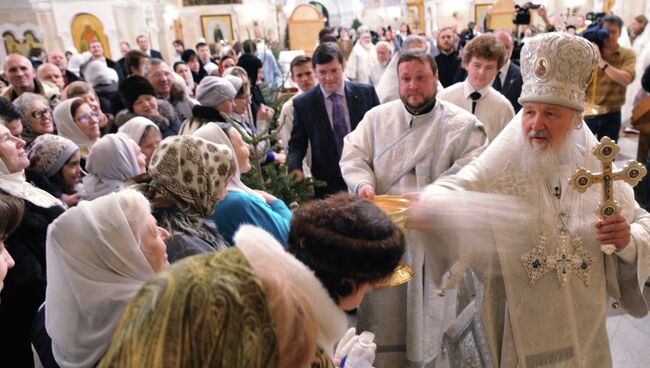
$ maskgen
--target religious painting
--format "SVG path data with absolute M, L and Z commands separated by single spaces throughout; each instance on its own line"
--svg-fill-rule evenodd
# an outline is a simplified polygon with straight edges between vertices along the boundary
M 474 20 L 477 25 L 481 26 L 482 29 L 488 29 L 488 20 L 489 22 L 488 16 L 493 4 L 475 4 L 475 18 Z
M 20 54 L 24 56 L 28 56 L 31 49 L 38 47 L 43 48 L 43 43 L 37 38 L 32 30 L 26 30 L 22 35 L 22 40 L 16 37 L 16 35 L 11 31 L 7 31 L 3 33 L 3 37 L 5 49 L 7 54 L 14 53 Z
M 233 42 L 233 32 L 231 19 L 231 15 L 209 15 L 207 16 L 201 16 L 201 20 L 203 36 L 208 44 L 211 44 L 220 40 L 227 42 Z
M 104 27 L 102 22 L 96 17 L 87 13 L 82 13 L 75 16 L 71 26 L 71 31 L 75 47 L 81 53 L 89 50 L 89 43 L 94 40 L 99 40 L 102 44 L 105 56 L 110 59 L 110 48 L 107 37 L 104 32 Z
M 236 4 L 240 4 L 243 2 L 240 0 L 183 0 L 183 6 L 209 5 L 221 5 Z
M 3 35 L 4 43 L 7 54 L 14 53 L 22 54 L 21 49 L 21 45 L 16 38 L 14 34 L 10 31 L 6 31 Z

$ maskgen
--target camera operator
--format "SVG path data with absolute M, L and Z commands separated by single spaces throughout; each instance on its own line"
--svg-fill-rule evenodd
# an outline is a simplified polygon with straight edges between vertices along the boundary
M 635 55 L 632 50 L 619 46 L 618 42 L 623 25 L 622 19 L 614 14 L 602 18 L 601 28 L 609 31 L 609 36 L 602 41 L 602 48 L 595 47 L 599 50 L 599 58 L 598 67 L 594 72 L 594 76 L 586 90 L 586 97 L 585 122 L 598 139 L 606 135 L 617 142 L 621 125 L 621 108 L 625 100 L 626 88 L 635 78 Z

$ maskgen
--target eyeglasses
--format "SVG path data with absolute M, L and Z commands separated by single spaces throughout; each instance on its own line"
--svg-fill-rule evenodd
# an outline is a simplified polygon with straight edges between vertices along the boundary
M 97 121 L 100 115 L 98 112 L 92 112 L 81 116 L 78 118 L 78 122 L 83 124 L 87 124 L 89 123 L 91 118 Z
M 41 119 L 45 116 L 51 117 L 51 111 L 47 108 L 44 109 L 32 111 L 31 116 L 37 119 Z
M 150 74 L 150 78 L 151 77 L 155 79 L 170 78 L 171 78 L 172 74 L 169 72 L 157 72 Z

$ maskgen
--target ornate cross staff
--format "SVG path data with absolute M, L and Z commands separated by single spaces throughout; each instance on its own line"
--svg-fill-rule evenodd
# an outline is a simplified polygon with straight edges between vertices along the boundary
M 593 148 L 592 152 L 602 163 L 602 173 L 593 173 L 583 168 L 578 169 L 573 177 L 569 179 L 571 184 L 575 187 L 578 192 L 583 193 L 594 184 L 602 183 L 602 199 L 596 212 L 599 218 L 603 218 L 608 217 L 620 212 L 621 208 L 614 198 L 614 182 L 617 180 L 623 180 L 633 187 L 640 182 L 647 173 L 646 167 L 634 160 L 629 160 L 622 170 L 612 171 L 612 163 L 619 152 L 620 148 L 617 144 L 606 136 L 601 139 L 599 144 Z M 611 244 L 601 245 L 601 250 L 606 254 L 612 254 L 616 247 Z

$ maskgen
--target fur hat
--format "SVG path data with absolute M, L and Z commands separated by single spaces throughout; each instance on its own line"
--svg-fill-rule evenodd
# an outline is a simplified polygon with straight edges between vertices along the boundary
M 154 88 L 146 78 L 139 76 L 132 76 L 119 82 L 119 93 L 126 107 L 131 111 L 133 110 L 133 105 L 138 98 L 142 95 L 156 96 Z
M 594 46 L 584 38 L 561 32 L 552 32 L 539 35 L 526 42 L 521 52 L 521 70 L 524 83 L 518 102 L 522 105 L 526 102 L 539 102 L 560 105 L 580 111 L 584 111 L 585 90 L 598 63 L 597 51 Z

